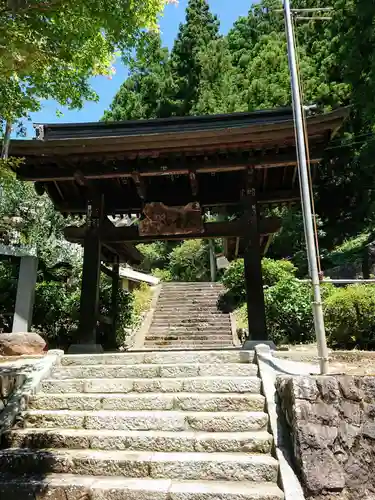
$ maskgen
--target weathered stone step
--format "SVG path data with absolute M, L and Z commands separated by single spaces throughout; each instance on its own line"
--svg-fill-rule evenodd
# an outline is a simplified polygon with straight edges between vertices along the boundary
M 234 482 L 230 481 L 182 481 L 162 479 L 113 477 L 101 477 L 64 474 L 48 474 L 42 478 L 37 478 L 13 476 L 0 476 L 0 497 L 6 500 L 30 500 L 36 498 L 40 500 L 64 499 L 69 500 L 76 500 L 88 497 L 92 500 L 215 500 L 221 499 L 230 500 L 281 500 L 285 497 L 276 484 L 241 481 Z
M 94 475 L 99 471 L 103 476 L 117 476 L 122 475 L 128 478 L 141 478 L 145 477 L 187 480 L 221 480 L 263 482 L 269 482 L 276 483 L 278 474 L 278 462 L 269 455 L 255 455 L 240 453 L 171 453 L 130 451 L 74 450 L 63 450 L 53 449 L 46 451 L 40 451 L 24 449 L 7 449 L 0 451 L 0 471 L 4 473 L 11 471 L 18 474 L 29 473 L 52 473 Z
M 104 354 L 64 355 L 61 360 L 62 366 L 76 365 L 80 366 L 85 365 L 130 365 L 139 364 L 143 363 L 148 364 L 154 364 L 199 363 L 214 363 L 218 364 L 225 363 L 252 363 L 254 360 L 254 351 L 247 351 L 239 349 L 231 349 L 227 350 L 196 351 L 188 352 L 168 352 L 159 351 L 135 352 Z
M 171 300 L 175 301 L 180 300 L 178 301 L 194 302 L 196 301 L 217 302 L 220 294 L 215 292 L 214 293 L 210 292 L 183 292 L 172 291 L 168 292 L 160 293 L 158 300 L 159 303 L 164 302 Z
M 210 281 L 166 281 L 163 285 L 162 289 L 173 288 L 191 288 L 195 287 L 202 288 L 224 288 L 223 284 L 217 281 L 214 282 Z
M 224 452 L 271 453 L 273 438 L 267 431 L 233 432 L 218 433 L 189 431 L 176 432 L 170 431 L 133 431 L 113 430 L 59 429 L 39 428 L 37 429 L 23 429 L 11 431 L 5 434 L 3 438 L 3 444 L 9 447 L 41 449 L 45 448 L 95 449 L 102 450 L 127 450 L 170 452 Z
M 237 432 L 257 430 L 265 430 L 268 422 L 268 414 L 261 412 L 193 412 L 175 411 L 115 411 L 108 410 L 94 411 L 88 411 L 28 410 L 22 413 L 23 425 L 27 428 L 33 427 L 56 428 L 87 429 L 138 430 L 182 431 L 191 430 L 210 432 Z
M 159 311 L 155 311 L 153 318 L 153 322 L 160 321 L 164 321 L 171 322 L 178 321 L 182 323 L 193 321 L 197 322 L 198 321 L 208 321 L 210 322 L 215 321 L 230 320 L 229 314 L 222 313 L 218 312 L 214 312 L 209 314 L 201 312 L 198 314 L 179 314 L 178 317 L 172 317 L 168 314 Z
M 230 321 L 224 323 L 222 322 L 215 324 L 209 324 L 199 323 L 192 325 L 164 325 L 160 324 L 158 325 L 152 324 L 151 329 L 156 332 L 171 331 L 182 334 L 187 333 L 199 335 L 205 333 L 209 333 L 214 335 L 218 335 L 221 333 L 227 333 L 230 329 Z
M 208 340 L 206 341 L 179 340 L 175 341 L 162 340 L 158 341 L 150 341 L 146 338 L 144 346 L 148 348 L 163 348 L 174 347 L 180 349 L 201 349 L 228 348 L 233 345 L 232 341 L 227 340 L 225 341 L 218 341 L 212 342 Z
M 255 364 L 234 363 L 226 364 L 200 364 L 189 363 L 185 364 L 171 364 L 167 365 L 149 364 L 123 365 L 96 365 L 63 367 L 53 372 L 52 378 L 60 379 L 108 378 L 127 378 L 131 379 L 150 378 L 173 378 L 207 376 L 256 376 L 258 370 Z
M 228 341 L 232 342 L 232 334 L 227 332 L 223 333 L 215 334 L 211 332 L 208 332 L 207 335 L 203 331 L 198 333 L 194 333 L 190 331 L 182 334 L 180 333 L 176 334 L 173 329 L 169 330 L 164 328 L 163 332 L 159 331 L 150 331 L 147 336 L 147 340 L 153 340 L 160 341 L 158 340 L 185 341 L 191 341 L 197 343 L 204 342 L 208 342 L 214 344 L 217 342 Z
M 210 411 L 218 412 L 225 411 L 264 411 L 264 397 L 259 394 L 220 394 L 211 393 L 207 394 L 197 393 L 155 393 L 105 394 L 90 394 L 70 393 L 59 394 L 38 394 L 29 401 L 29 409 L 50 410 L 159 410 Z

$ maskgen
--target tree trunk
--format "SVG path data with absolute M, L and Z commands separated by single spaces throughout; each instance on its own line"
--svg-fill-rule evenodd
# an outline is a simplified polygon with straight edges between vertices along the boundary
M 12 124 L 7 119 L 5 126 L 5 132 L 2 147 L 1 155 L 1 159 L 7 159 L 9 150 L 10 140 L 12 128 Z

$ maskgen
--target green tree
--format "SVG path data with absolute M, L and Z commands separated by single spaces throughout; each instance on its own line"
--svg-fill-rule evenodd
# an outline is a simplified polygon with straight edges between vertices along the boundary
M 210 42 L 219 38 L 219 23 L 216 16 L 211 13 L 208 4 L 206 0 L 189 0 L 186 15 L 186 22 L 180 25 L 179 31 L 171 53 L 171 62 L 172 70 L 177 87 L 177 91 L 175 97 L 177 109 L 176 114 L 183 116 L 191 114 L 193 107 L 197 100 L 198 89 L 202 72 L 202 67 L 201 52 L 209 46 Z
M 167 48 L 162 47 L 159 33 L 149 33 L 144 37 L 135 54 L 129 63 L 129 77 L 121 86 L 112 103 L 109 110 L 105 112 L 103 119 L 107 121 L 116 121 L 132 119 L 146 119 L 170 116 L 173 112 L 174 81 L 172 77 L 169 61 L 169 52 Z
M 142 31 L 146 28 L 156 28 L 156 18 L 167 0 L 148 0 L 141 2 L 125 2 L 97 0 L 74 0 L 48 2 L 43 0 L 12 0 L 0 3 L 0 94 L 2 98 L 0 102 L 0 124 L 5 124 L 5 134 L 2 157 L 7 158 L 7 147 L 12 125 L 17 119 L 26 117 L 29 112 L 40 109 L 40 100 L 51 98 L 71 108 L 80 108 L 84 100 L 96 100 L 98 97 L 89 85 L 89 78 L 98 75 L 111 76 L 113 62 L 117 53 L 125 53 L 143 36 Z
M 238 111 L 242 111 L 244 106 L 238 93 L 238 87 L 237 83 L 240 75 L 233 63 L 232 56 L 226 39 L 221 38 L 210 42 L 207 47 L 200 51 L 198 55 L 201 67 L 201 72 L 196 101 L 192 109 L 193 114 L 200 115 L 220 113 L 228 113 Z

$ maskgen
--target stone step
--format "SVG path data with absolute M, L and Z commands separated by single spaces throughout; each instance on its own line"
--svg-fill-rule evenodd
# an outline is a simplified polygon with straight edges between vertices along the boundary
M 230 320 L 229 314 L 219 312 L 213 313 L 208 314 L 203 312 L 198 314 L 197 313 L 191 314 L 192 313 L 184 314 L 179 314 L 178 317 L 172 317 L 168 314 L 156 310 L 153 316 L 153 321 L 165 321 L 170 322 L 177 321 L 181 322 L 200 321 L 223 321 Z
M 232 340 L 220 341 L 211 342 L 210 340 L 204 341 L 183 340 L 171 341 L 166 340 L 154 341 L 149 341 L 147 337 L 143 347 L 150 348 L 167 348 L 172 346 L 179 349 L 190 349 L 194 350 L 199 349 L 230 348 L 233 344 Z
M 41 410 L 27 410 L 21 414 L 22 425 L 26 428 L 36 427 L 53 428 L 87 429 L 136 430 L 184 431 L 191 430 L 209 432 L 237 432 L 259 430 L 265 430 L 268 422 L 268 415 L 263 412 L 195 412 L 173 411 L 119 411 L 103 410 L 99 411 Z
M 29 401 L 29 408 L 43 410 L 149 410 L 174 410 L 214 412 L 231 411 L 264 411 L 265 405 L 263 396 L 259 394 L 219 394 L 211 393 L 207 394 L 197 393 L 141 393 L 119 394 L 89 394 L 71 393 L 58 394 L 38 394 Z
M 79 449 L 153 451 L 166 452 L 233 452 L 259 453 L 270 454 L 273 438 L 267 431 L 233 432 L 219 433 L 188 431 L 177 432 L 169 431 L 135 431 L 113 430 L 59 429 L 39 428 L 37 429 L 23 429 L 10 431 L 3 436 L 3 445 L 10 447 L 39 449 L 44 448 L 62 448 Z
M 153 340 L 157 341 L 162 340 L 170 340 L 174 341 L 179 340 L 183 341 L 202 342 L 209 342 L 212 344 L 223 341 L 228 342 L 232 342 L 232 334 L 227 331 L 224 333 L 219 333 L 207 332 L 207 334 L 204 332 L 193 333 L 192 331 L 180 332 L 181 331 L 176 332 L 172 327 L 170 330 L 163 328 L 163 330 L 159 330 L 151 329 L 147 336 L 147 340 Z
M 168 292 L 161 292 L 158 298 L 158 302 L 165 302 L 170 300 L 177 301 L 191 302 L 194 301 L 217 302 L 220 296 L 220 293 L 204 292 L 179 292 L 172 291 Z
M 210 324 L 199 323 L 192 325 L 164 325 L 160 324 L 156 325 L 153 322 L 150 328 L 156 332 L 171 331 L 178 333 L 187 333 L 199 335 L 205 333 L 214 335 L 218 335 L 221 333 L 226 333 L 231 330 L 230 321 L 226 322 L 221 322 Z
M 171 364 L 167 365 L 151 364 L 121 365 L 97 365 L 62 367 L 53 372 L 52 377 L 60 380 L 74 378 L 74 379 L 95 378 L 126 378 L 130 379 L 151 378 L 173 378 L 207 376 L 256 376 L 258 370 L 255 364 L 234 363 L 226 364 L 199 364 L 190 363 L 186 364 Z
M 39 478 L 12 476 L 0 476 L 0 497 L 6 500 L 31 500 L 35 498 L 39 500 L 49 500 L 56 499 L 77 500 L 87 498 L 91 500 L 216 500 L 222 499 L 229 500 L 281 500 L 285 497 L 276 484 L 242 481 L 182 481 L 162 479 L 138 478 L 128 478 L 116 476 L 108 477 L 101 477 L 64 474 L 47 474 L 44 478 Z
M 195 288 L 193 287 L 202 288 L 220 288 L 224 289 L 224 285 L 218 281 L 214 282 L 210 281 L 168 281 L 164 283 L 163 282 L 162 289 L 173 288 Z
M 209 480 L 267 482 L 276 483 L 278 474 L 278 463 L 272 456 L 240 453 L 203 453 L 175 452 L 167 453 L 159 452 L 84 450 L 60 450 L 56 449 L 40 450 L 18 449 L 10 449 L 0 450 L 0 472 L 6 473 L 10 471 L 15 474 L 36 474 L 57 473 L 64 474 L 95 475 L 99 470 L 101 475 L 108 476 L 118 476 L 122 475 L 128 478 L 139 478 L 148 477 L 156 479 Z
M 102 364 L 109 365 L 131 365 L 144 363 L 147 364 L 157 364 L 196 363 L 214 363 L 218 364 L 225 363 L 252 363 L 254 360 L 254 351 L 247 351 L 235 348 L 227 350 L 209 350 L 185 352 L 165 352 L 161 351 L 133 352 L 106 354 L 93 354 L 71 355 L 62 356 L 61 363 L 64 367 L 73 365 L 77 366 Z

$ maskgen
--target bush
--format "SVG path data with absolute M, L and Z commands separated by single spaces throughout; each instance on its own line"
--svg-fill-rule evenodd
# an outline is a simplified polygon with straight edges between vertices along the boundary
M 295 276 L 297 269 L 293 264 L 293 263 L 287 260 L 275 260 L 268 258 L 264 258 L 262 261 L 263 284 L 268 287 L 272 286 L 285 279 Z
M 221 280 L 227 290 L 227 294 L 238 304 L 240 304 L 246 301 L 246 291 L 244 277 L 244 259 L 238 259 L 233 261 L 232 261 L 224 273 Z
M 173 278 L 171 273 L 170 270 L 166 269 L 162 269 L 156 268 L 152 270 L 152 275 L 158 278 L 163 282 L 169 281 L 173 281 Z
M 207 244 L 202 240 L 198 239 L 196 240 L 187 240 L 179 246 L 173 249 L 170 255 L 170 270 L 173 280 L 190 282 L 193 281 L 209 281 L 209 249 Z
M 375 286 L 363 285 L 353 285 L 345 288 L 338 288 L 325 300 L 325 310 L 326 328 L 329 344 L 334 347 L 345 348 L 351 348 L 356 347 L 366 349 L 370 348 L 375 349 Z
M 294 278 L 289 278 L 282 280 L 265 290 L 265 301 L 267 325 L 269 336 L 276 344 L 285 343 L 305 343 L 314 340 L 314 328 L 312 310 L 312 293 L 310 284 L 300 282 Z
M 246 291 L 244 277 L 244 263 L 243 259 L 238 259 L 231 262 L 229 266 L 223 274 L 222 281 L 231 296 L 238 305 L 246 301 Z M 265 257 L 262 261 L 263 284 L 268 287 L 275 285 L 280 281 L 294 276 L 296 271 L 295 266 L 290 262 L 286 260 L 273 260 Z

